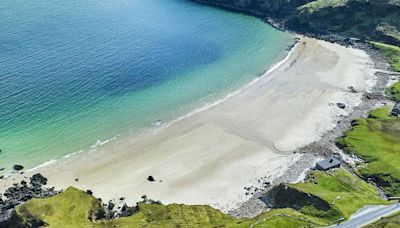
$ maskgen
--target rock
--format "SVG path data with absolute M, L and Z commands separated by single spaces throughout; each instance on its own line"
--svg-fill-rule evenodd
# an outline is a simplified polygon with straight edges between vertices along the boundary
M 151 182 L 154 182 L 155 180 L 153 176 L 148 176 L 147 180 Z
M 351 122 L 351 126 L 355 126 L 359 125 L 358 121 L 356 120 L 352 120 Z
M 123 205 L 121 209 L 122 214 L 123 212 L 127 211 L 128 207 L 126 203 L 124 204 Z
M 348 87 L 349 91 L 352 93 L 357 93 L 357 91 L 353 86 L 349 86 L 351 87 Z
M 14 165 L 13 168 L 15 171 L 19 171 L 25 168 L 21 165 Z
M 391 115 L 398 117 L 400 117 L 400 102 L 398 103 L 396 103 L 393 108 L 391 112 Z
M 41 187 L 42 185 L 46 185 L 47 183 L 47 178 L 46 178 L 39 173 L 34 175 L 30 178 L 30 184 L 34 187 Z
M 342 109 L 345 109 L 346 107 L 347 106 L 343 103 L 337 103 L 337 106 Z
M 110 200 L 108 203 L 108 207 L 106 208 L 109 208 L 107 209 L 111 211 L 111 209 L 112 211 L 115 206 L 115 204 Z

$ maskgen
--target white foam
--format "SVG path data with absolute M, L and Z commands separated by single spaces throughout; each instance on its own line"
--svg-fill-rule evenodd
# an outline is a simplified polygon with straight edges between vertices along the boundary
M 283 60 L 275 64 L 263 74 L 260 76 L 251 81 L 237 90 L 233 92 L 230 93 L 224 97 L 211 103 L 207 104 L 195 109 L 187 114 L 183 116 L 177 118 L 161 126 L 163 127 L 167 127 L 177 122 L 199 113 L 209 109 L 217 105 L 238 94 L 256 83 L 270 74 L 276 70 L 286 62 L 287 62 L 293 53 L 300 42 L 298 40 L 297 43 L 292 47 Z
M 51 160 L 50 160 L 46 162 L 31 169 L 28 169 L 27 172 L 31 172 L 37 170 L 37 169 L 41 169 L 42 168 L 50 165 L 56 162 L 58 160 L 53 159 Z
M 75 152 L 65 155 L 63 158 L 68 158 L 76 155 L 85 151 L 86 150 L 82 150 Z

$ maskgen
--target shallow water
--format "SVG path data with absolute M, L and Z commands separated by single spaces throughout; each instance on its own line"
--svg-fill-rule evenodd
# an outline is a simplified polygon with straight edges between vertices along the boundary
M 154 0 L 60 0 L 54 1 L 46 0 L 26 1 L 3 0 L 0 9 L 1 20 L 0 39 L 0 150 L 0 167 L 5 167 L 9 170 L 12 165 L 18 163 L 30 168 L 77 151 L 87 150 L 119 135 L 134 134 L 143 129 L 153 126 L 160 120 L 165 123 L 189 112 L 199 106 L 219 98 L 251 81 L 285 56 L 286 50 L 293 42 L 293 35 L 276 30 L 257 19 L 247 16 L 231 13 L 181 0 L 160 1 Z

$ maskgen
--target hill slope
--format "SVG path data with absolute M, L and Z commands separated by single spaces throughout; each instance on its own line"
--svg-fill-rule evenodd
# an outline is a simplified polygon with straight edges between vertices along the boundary
M 205 3 L 242 11 L 262 17 L 268 17 L 280 20 L 285 22 L 286 27 L 294 31 L 315 33 L 319 34 L 334 33 L 339 33 L 347 36 L 386 42 L 391 44 L 400 45 L 400 0 L 382 0 L 378 1 L 364 0 L 261 0 L 193 0 L 198 2 Z

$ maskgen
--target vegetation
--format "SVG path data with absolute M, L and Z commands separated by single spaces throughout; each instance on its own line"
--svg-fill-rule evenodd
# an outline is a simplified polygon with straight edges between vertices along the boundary
M 286 26 L 294 31 L 302 31 L 314 33 L 339 33 L 349 37 L 353 37 L 368 40 L 375 40 L 400 46 L 400 0 L 383 0 L 379 1 L 363 0 L 194 0 L 197 1 L 222 6 L 228 8 L 233 8 L 263 17 L 271 17 L 285 22 Z
M 378 48 L 387 59 L 391 65 L 393 69 L 394 70 L 400 72 L 400 47 L 392 45 L 376 42 L 370 42 L 377 48 Z
M 169 205 L 149 204 L 139 204 L 136 213 L 132 216 L 110 220 L 100 220 L 105 211 L 100 200 L 87 193 L 71 187 L 62 193 L 46 199 L 33 199 L 22 205 L 17 206 L 10 221 L 6 224 L 0 224 L 1 227 L 33 227 L 38 225 L 52 227 L 159 227 L 248 227 L 252 225 L 256 227 L 290 227 L 321 226 L 330 224 L 343 216 L 347 219 L 350 214 L 366 204 L 385 204 L 386 202 L 378 197 L 377 190 L 353 176 L 342 168 L 332 172 L 326 173 L 316 171 L 312 173 L 312 181 L 304 183 L 287 185 L 287 187 L 295 189 L 306 196 L 311 195 L 320 201 L 310 201 L 306 197 L 302 199 L 297 196 L 295 204 L 301 201 L 305 203 L 300 207 L 275 208 L 253 219 L 237 219 L 225 214 L 218 210 L 205 205 L 191 205 L 173 204 Z M 321 209 L 320 204 L 327 205 L 327 209 Z
M 379 220 L 365 227 L 366 228 L 393 228 L 400 227 L 400 213 L 398 213 L 391 216 L 382 218 Z
M 372 186 L 366 183 L 344 169 L 339 169 L 334 172 L 326 172 L 316 171 L 309 174 L 312 176 L 313 182 L 309 182 L 289 185 L 301 191 L 318 197 L 329 203 L 333 209 L 339 212 L 341 216 L 347 219 L 359 209 L 366 205 L 386 204 L 387 202 L 380 198 L 376 189 Z M 335 219 L 336 218 L 332 218 L 331 221 Z
M 390 196 L 398 196 L 400 193 L 400 165 L 400 119 L 390 116 L 391 107 L 389 106 L 388 106 L 372 111 L 369 118 L 359 119 L 355 122 L 355 125 L 352 130 L 347 132 L 344 137 L 337 140 L 338 146 L 345 148 L 348 153 L 353 153 L 362 158 L 367 162 L 359 166 L 357 170 L 360 175 L 373 180 Z
M 400 102 L 400 82 L 398 82 L 396 83 L 388 88 L 387 87 L 386 94 L 387 96 L 391 98 L 391 99 L 395 101 Z
M 400 72 L 400 47 L 376 42 L 371 42 L 375 47 L 379 49 L 386 58 L 391 65 L 392 69 L 395 71 Z M 386 95 L 390 98 L 395 101 L 400 102 L 400 82 L 397 82 L 397 83 L 389 87 L 386 91 Z
M 309 225 L 310 222 L 304 220 L 305 216 L 300 213 L 290 209 L 285 209 L 269 211 L 258 217 L 253 219 L 236 219 L 217 210 L 208 206 L 198 205 L 189 205 L 173 204 L 169 205 L 149 204 L 138 204 L 138 212 L 131 216 L 112 220 L 97 220 L 98 216 L 103 214 L 104 210 L 100 200 L 89 194 L 83 191 L 70 187 L 64 192 L 52 197 L 44 199 L 33 199 L 22 205 L 17 206 L 11 219 L 5 224 L 0 224 L 1 227 L 36 227 L 38 226 L 72 228 L 81 227 L 143 227 L 215 227 L 219 226 L 232 227 L 248 227 L 252 224 L 256 227 L 263 227 L 267 226 L 280 227 L 299 227 Z
M 315 0 L 298 8 L 298 12 L 294 17 L 292 21 L 295 25 L 300 26 L 308 30 L 317 31 L 342 33 L 347 36 L 365 39 L 370 39 L 382 41 L 393 44 L 400 45 L 400 35 L 399 31 L 400 26 L 399 1 L 397 0 L 392 1 L 388 0 L 384 1 L 352 0 Z M 296 20 L 300 22 L 296 24 Z

